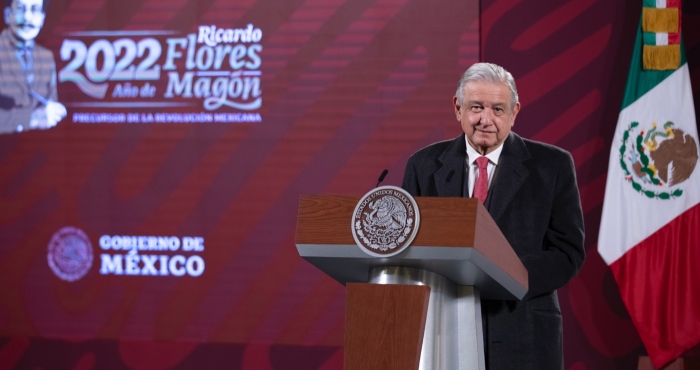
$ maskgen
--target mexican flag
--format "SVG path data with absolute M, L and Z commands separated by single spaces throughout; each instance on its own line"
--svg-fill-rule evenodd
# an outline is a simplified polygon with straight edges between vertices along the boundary
M 698 165 L 698 135 L 688 68 L 680 34 L 681 14 L 679 0 L 645 0 L 633 54 L 623 103 L 612 144 L 598 244 L 598 252 L 610 267 L 619 287 L 622 298 L 655 367 L 660 368 L 700 342 L 700 169 Z

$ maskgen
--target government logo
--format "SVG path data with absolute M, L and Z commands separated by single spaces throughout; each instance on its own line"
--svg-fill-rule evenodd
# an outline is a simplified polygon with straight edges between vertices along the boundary
M 363 196 L 355 207 L 352 220 L 352 232 L 355 242 L 363 251 L 373 256 L 382 257 L 392 256 L 401 252 L 411 244 L 418 230 L 419 224 L 419 215 L 418 208 L 413 197 L 403 189 L 393 186 L 383 186 L 374 189 Z
M 620 149 L 620 164 L 624 172 L 626 181 L 630 183 L 633 189 L 648 198 L 665 199 L 677 198 L 683 195 L 683 182 L 690 178 L 698 160 L 698 152 L 696 139 L 675 126 L 673 122 L 669 121 L 659 128 L 655 121 L 650 128 L 639 127 L 639 122 L 632 122 L 624 132 Z
M 63 227 L 53 235 L 48 245 L 48 252 L 47 257 L 49 266 L 56 276 L 65 281 L 73 282 L 85 276 L 92 266 L 93 260 L 93 255 L 92 246 L 86 234 L 80 229 L 73 227 Z

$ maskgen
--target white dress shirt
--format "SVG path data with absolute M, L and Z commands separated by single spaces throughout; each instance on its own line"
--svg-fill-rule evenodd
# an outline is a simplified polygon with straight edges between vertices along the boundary
M 466 167 L 468 181 L 469 197 L 473 197 L 474 187 L 479 174 L 478 164 L 476 162 L 476 158 L 482 156 L 466 141 L 467 154 Z M 489 159 L 487 170 L 489 179 L 488 183 L 490 188 L 494 173 L 503 148 L 503 143 L 497 148 L 485 156 Z

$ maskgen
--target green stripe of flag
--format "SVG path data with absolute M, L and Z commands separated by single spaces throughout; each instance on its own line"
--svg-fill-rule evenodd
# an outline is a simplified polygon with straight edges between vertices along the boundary
M 643 44 L 646 45 L 655 45 L 657 44 L 656 39 L 656 33 L 648 32 L 643 32 Z

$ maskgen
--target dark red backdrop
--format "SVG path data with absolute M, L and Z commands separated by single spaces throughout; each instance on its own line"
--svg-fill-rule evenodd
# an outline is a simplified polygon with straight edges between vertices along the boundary
M 384 184 L 399 185 L 407 156 L 424 145 L 460 134 L 450 106 L 459 74 L 475 60 L 500 63 L 515 75 L 523 107 L 514 130 L 521 135 L 562 146 L 574 155 L 586 220 L 588 258 L 579 276 L 559 292 L 565 323 L 566 369 L 633 369 L 643 347 L 627 316 L 610 273 L 595 250 L 611 139 L 620 107 L 642 0 L 607 1 L 586 0 L 558 1 L 485 0 L 471 5 L 463 1 L 384 0 L 230 1 L 217 0 L 137 1 L 54 0 L 38 42 L 54 50 L 59 70 L 68 64 L 58 56 L 64 39 L 75 31 L 168 30 L 180 35 L 196 32 L 198 24 L 237 28 L 252 23 L 263 31 L 261 59 L 262 123 L 193 123 L 85 124 L 67 119 L 51 130 L 0 136 L 0 368 L 134 368 L 341 369 L 342 355 L 344 288 L 300 259 L 294 247 L 296 205 L 300 194 L 365 194 L 384 167 L 390 170 Z M 199 277 L 99 275 L 99 237 L 104 235 L 203 237 L 206 271 Z M 53 234 L 66 225 L 82 229 L 91 240 L 96 256 L 95 264 L 84 278 L 71 283 L 58 279 L 47 265 L 47 246 Z M 684 34 L 697 110 L 700 95 L 700 28 L 700 3 L 685 2 L 683 18 Z M 60 82 L 59 96 L 72 112 L 150 112 L 152 108 L 87 108 L 70 102 L 92 102 L 71 82 Z M 184 112 L 191 108 L 157 108 L 166 112 Z M 193 112 L 202 112 L 201 101 L 194 99 Z

